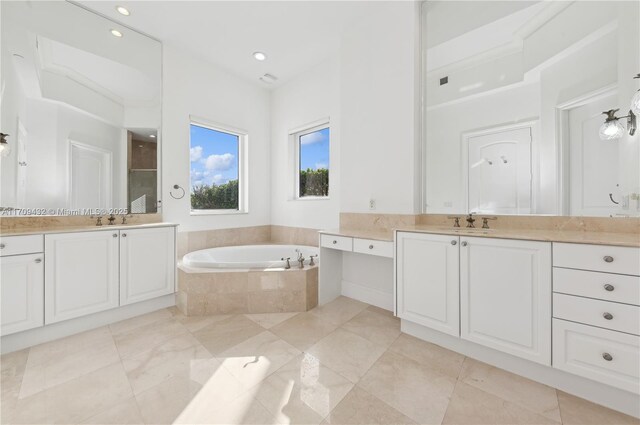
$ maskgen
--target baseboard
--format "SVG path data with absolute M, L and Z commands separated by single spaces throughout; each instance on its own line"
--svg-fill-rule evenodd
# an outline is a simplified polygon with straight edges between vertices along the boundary
M 357 283 L 342 280 L 342 287 L 341 291 L 342 295 L 347 297 L 373 305 L 386 310 L 393 311 L 393 294 L 373 289 Z
M 170 294 L 164 296 L 89 315 L 52 324 L 22 332 L 4 336 L 0 340 L 2 354 L 8 353 L 71 335 L 93 329 L 154 311 L 175 305 L 175 294 Z
M 502 369 L 582 398 L 634 417 L 640 418 L 640 395 L 635 394 L 575 375 L 547 366 L 539 364 L 526 360 L 436 331 L 406 320 L 401 320 L 401 331 L 408 334 Z

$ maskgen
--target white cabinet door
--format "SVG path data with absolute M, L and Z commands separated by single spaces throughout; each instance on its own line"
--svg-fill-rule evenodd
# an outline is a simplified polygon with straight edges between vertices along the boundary
M 487 238 L 461 237 L 460 260 L 461 338 L 539 363 L 550 365 L 551 351 L 551 243 Z
M 120 235 L 120 305 L 125 305 L 169 294 L 175 292 L 175 227 L 161 227 L 159 228 L 121 230 Z
M 1 335 L 6 335 L 42 326 L 44 322 L 44 297 L 43 254 L 33 254 L 29 255 L 20 255 L 0 258 L 1 318 Z
M 398 317 L 452 335 L 459 336 L 459 250 L 458 246 L 459 238 L 455 236 L 424 234 L 419 233 L 397 232 L 397 299 Z
M 49 324 L 117 307 L 119 303 L 118 297 L 119 287 L 118 280 L 119 258 L 119 231 L 102 230 L 98 231 L 45 235 L 45 323 Z

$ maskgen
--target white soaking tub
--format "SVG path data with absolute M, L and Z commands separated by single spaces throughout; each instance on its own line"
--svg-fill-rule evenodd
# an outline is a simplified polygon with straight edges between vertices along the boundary
M 299 267 L 297 260 L 299 252 L 305 259 L 304 264 L 308 266 L 311 255 L 317 255 L 319 251 L 317 247 L 297 245 L 285 245 L 273 244 L 271 245 L 250 245 L 210 248 L 189 253 L 183 257 L 183 264 L 188 267 L 199 268 L 244 269 L 260 269 L 285 267 L 286 262 L 281 258 L 290 258 L 291 268 Z M 313 262 L 318 263 L 317 256 Z

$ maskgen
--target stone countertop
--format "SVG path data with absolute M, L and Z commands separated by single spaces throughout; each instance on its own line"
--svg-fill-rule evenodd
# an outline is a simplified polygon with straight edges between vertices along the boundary
M 96 231 L 107 231 L 133 229 L 137 229 L 161 227 L 175 227 L 179 226 L 178 224 L 165 222 L 159 222 L 157 223 L 135 224 L 125 224 L 111 225 L 105 224 L 101 226 L 89 225 L 91 226 L 69 226 L 51 227 L 39 228 L 35 227 L 11 229 L 4 230 L 0 233 L 0 237 L 45 234 L 52 234 Z
M 545 229 L 491 229 L 473 228 L 475 229 L 445 227 L 430 225 L 406 225 L 388 231 L 356 229 L 344 229 L 323 231 L 319 233 L 334 235 L 388 241 L 393 241 L 393 231 L 402 231 L 460 236 L 487 237 L 506 239 L 529 240 L 538 241 L 576 243 L 633 247 L 640 247 L 640 234 L 634 233 L 623 233 L 576 231 L 572 231 Z

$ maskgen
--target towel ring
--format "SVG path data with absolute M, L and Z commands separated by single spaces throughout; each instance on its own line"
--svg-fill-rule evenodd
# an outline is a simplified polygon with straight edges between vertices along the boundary
M 170 192 L 170 196 L 175 199 L 182 199 L 185 195 L 186 193 L 184 189 L 180 185 L 176 184 L 174 186 L 173 184 L 173 189 L 179 189 L 183 192 L 178 196 L 176 196 L 172 193 L 172 189 Z

